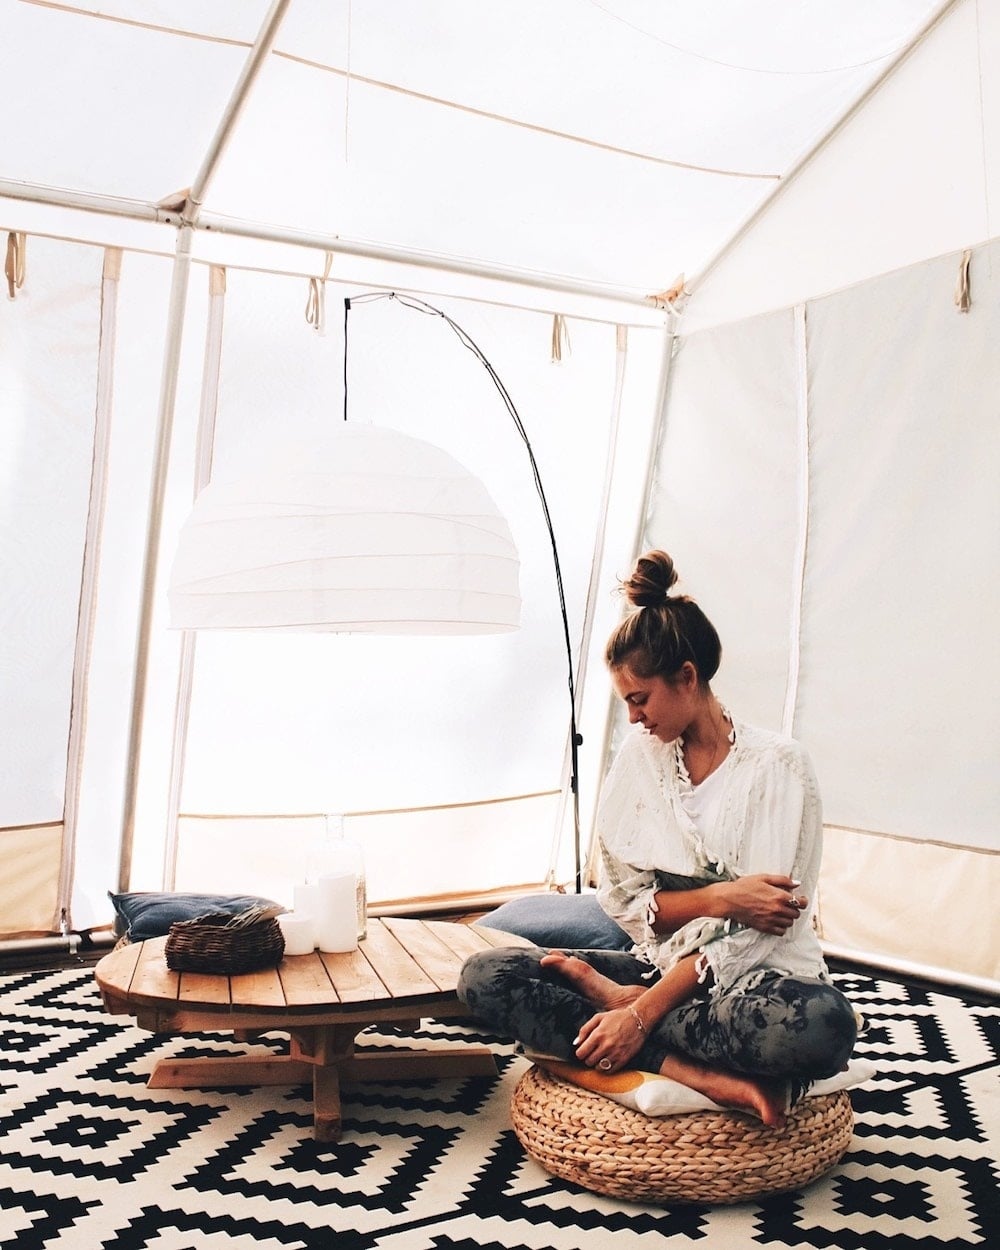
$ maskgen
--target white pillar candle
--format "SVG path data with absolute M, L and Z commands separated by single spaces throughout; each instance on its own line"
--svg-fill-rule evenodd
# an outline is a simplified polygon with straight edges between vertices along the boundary
M 321 876 L 318 882 L 317 943 L 321 951 L 330 953 L 354 950 L 358 945 L 357 912 L 357 879 L 354 873 Z
M 284 940 L 284 953 L 288 956 L 294 955 L 311 954 L 316 944 L 316 925 L 313 915 L 293 912 L 279 914 L 277 918 Z
M 302 883 L 294 885 L 293 896 L 293 910 L 296 915 L 310 916 L 315 920 L 319 913 L 319 892 L 318 885 L 313 883 Z

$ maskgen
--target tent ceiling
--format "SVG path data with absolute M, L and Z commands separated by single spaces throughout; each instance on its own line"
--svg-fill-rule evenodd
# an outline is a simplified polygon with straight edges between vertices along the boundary
M 699 269 L 940 8 L 940 0 L 863 0 L 823 5 L 787 0 L 686 0 L 666 6 L 656 0 L 515 0 L 500 6 L 485 0 L 365 0 L 293 0 L 205 201 L 205 213 L 536 272 L 650 294 Z M 5 37 L 0 52 L 0 107 L 8 120 L 0 179 L 155 203 L 192 183 L 269 6 L 261 0 L 118 1 L 107 5 L 0 0 Z

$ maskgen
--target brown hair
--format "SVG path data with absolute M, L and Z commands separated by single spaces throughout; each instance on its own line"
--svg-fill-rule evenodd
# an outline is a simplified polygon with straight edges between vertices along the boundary
M 685 662 L 690 661 L 697 671 L 700 683 L 707 684 L 717 672 L 721 658 L 721 643 L 717 632 L 696 602 L 687 596 L 668 594 L 678 578 L 671 557 L 663 551 L 655 550 L 640 556 L 630 577 L 622 581 L 621 589 L 635 610 L 629 613 L 612 633 L 605 648 L 605 661 L 611 670 L 627 667 L 639 678 L 659 676 L 669 681 L 675 677 Z

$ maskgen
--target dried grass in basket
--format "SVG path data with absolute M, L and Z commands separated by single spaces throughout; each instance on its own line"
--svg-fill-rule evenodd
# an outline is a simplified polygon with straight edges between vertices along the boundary
M 526 1152 L 552 1174 L 599 1193 L 635 1201 L 729 1204 L 802 1187 L 829 1170 L 847 1151 L 853 1132 L 853 1112 L 847 1092 L 802 1099 L 792 1110 L 783 1129 L 768 1128 L 750 1116 L 724 1110 L 651 1117 L 625 1107 L 601 1095 L 576 1086 L 533 1066 L 520 1080 L 513 1097 L 511 1113 L 514 1130 Z
M 166 941 L 165 956 L 168 967 L 174 971 L 187 971 L 221 975 L 245 973 L 276 966 L 281 962 L 284 951 L 284 938 L 273 908 L 256 907 L 236 915 L 215 913 L 172 924 Z

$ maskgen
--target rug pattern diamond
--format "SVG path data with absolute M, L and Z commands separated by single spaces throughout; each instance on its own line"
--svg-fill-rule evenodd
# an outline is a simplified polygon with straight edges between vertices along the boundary
M 1000 1008 L 865 975 L 838 973 L 838 982 L 868 1020 L 857 1053 L 877 1062 L 877 1076 L 852 1093 L 857 1126 L 851 1148 L 839 1167 L 806 1190 L 730 1207 L 634 1204 L 600 1197 L 550 1176 L 525 1155 L 509 1125 L 510 1096 L 527 1063 L 511 1045 L 465 1026 L 425 1023 L 418 1031 L 367 1031 L 358 1041 L 366 1046 L 445 1045 L 462 1036 L 492 1045 L 501 1069 L 497 1077 L 348 1086 L 344 1092 L 345 1131 L 339 1144 L 314 1142 L 309 1088 L 150 1090 L 144 1084 L 155 1062 L 165 1056 L 241 1053 L 247 1049 L 222 1035 L 159 1038 L 104 1013 L 89 966 L 75 969 L 0 975 L 0 1245 L 11 1250 L 290 1250 L 335 1246 L 345 1250 L 640 1250 L 654 1233 L 665 1250 L 691 1246 L 802 1246 L 838 1250 L 939 1250 L 1000 1244 Z M 256 1044 L 280 1051 L 285 1039 L 273 1034 Z

